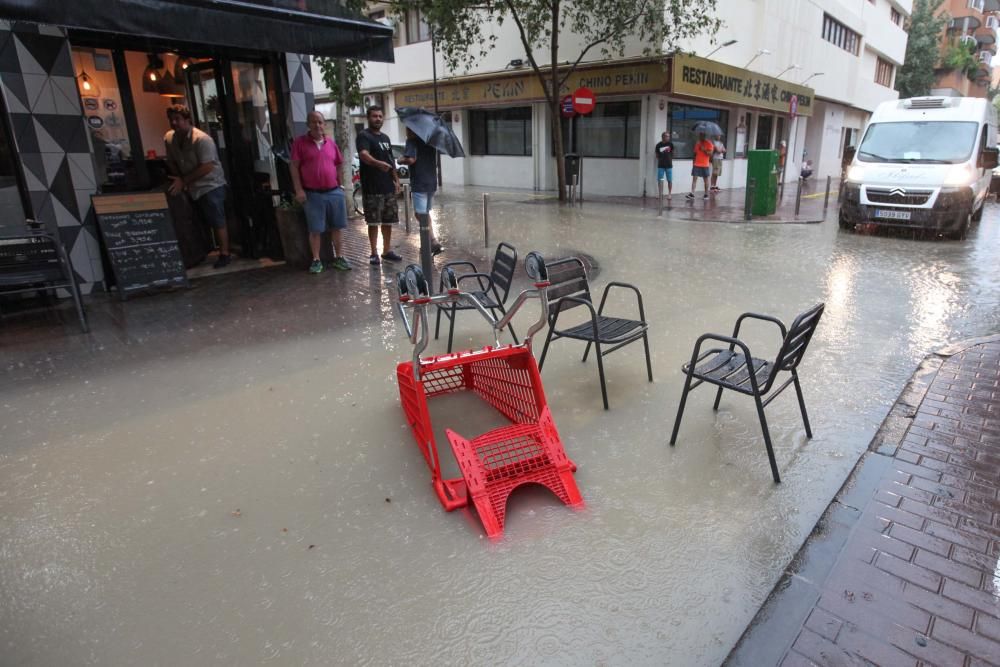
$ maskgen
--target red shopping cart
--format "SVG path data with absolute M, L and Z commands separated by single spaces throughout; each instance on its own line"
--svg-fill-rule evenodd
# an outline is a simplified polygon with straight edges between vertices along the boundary
M 576 467 L 566 454 L 550 412 L 531 347 L 532 336 L 547 324 L 547 273 L 542 255 L 532 252 L 525 259 L 525 269 L 534 282 L 534 288 L 521 292 L 508 312 L 499 321 L 470 293 L 460 291 L 454 273 L 446 268 L 442 273 L 446 291 L 432 297 L 420 268 L 413 264 L 397 275 L 399 312 L 414 349 L 412 360 L 396 366 L 400 397 L 410 428 L 431 473 L 433 488 L 447 512 L 473 503 L 490 539 L 503 534 L 507 498 L 518 486 L 537 483 L 549 489 L 567 505 L 582 507 L 583 501 L 573 477 Z M 427 400 L 457 391 L 472 391 L 511 423 L 470 439 L 449 428 L 445 431 L 462 477 L 444 478 Z M 479 349 L 421 358 L 428 341 L 427 306 L 460 302 L 471 304 L 491 325 L 496 345 Z M 517 311 L 531 298 L 540 299 L 541 316 L 519 345 L 500 345 L 498 336 Z

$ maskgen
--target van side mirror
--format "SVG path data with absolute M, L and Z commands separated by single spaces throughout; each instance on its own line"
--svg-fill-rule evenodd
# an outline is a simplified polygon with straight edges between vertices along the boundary
M 1000 150 L 996 147 L 984 147 L 980 154 L 979 167 L 983 169 L 992 170 L 998 166 L 998 155 L 1000 155 Z

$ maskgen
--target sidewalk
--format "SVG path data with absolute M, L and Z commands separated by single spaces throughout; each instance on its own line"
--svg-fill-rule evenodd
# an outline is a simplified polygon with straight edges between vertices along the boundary
M 1000 498 L 1000 335 L 950 346 L 926 358 L 897 401 L 863 457 L 726 661 L 727 665 L 939 665 L 1000 665 Z
M 610 203 L 649 209 L 668 220 L 681 221 L 723 222 L 741 223 L 748 222 L 745 218 L 746 188 L 725 189 L 705 199 L 699 185 L 694 200 L 685 198 L 686 192 L 675 189 L 669 202 L 664 194 L 662 214 L 657 210 L 659 205 L 655 183 L 652 183 L 652 192 L 645 197 L 607 196 L 584 194 L 584 202 Z M 799 214 L 795 213 L 796 182 L 792 181 L 785 184 L 785 188 L 774 215 L 768 216 L 752 216 L 750 221 L 756 223 L 820 223 L 825 219 L 824 205 L 826 179 L 811 178 L 803 183 Z M 839 179 L 831 179 L 828 209 L 836 209 L 838 195 Z M 557 197 L 552 192 L 552 200 Z

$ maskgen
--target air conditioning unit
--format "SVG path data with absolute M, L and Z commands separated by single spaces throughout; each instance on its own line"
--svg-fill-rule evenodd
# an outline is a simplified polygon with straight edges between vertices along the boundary
M 1000 19 L 993 15 L 987 16 L 986 23 L 987 27 L 991 28 L 995 30 L 1000 28 Z
M 943 108 L 950 106 L 948 98 L 940 97 L 922 97 L 906 100 L 904 103 L 904 108 L 920 109 Z
M 981 51 L 979 54 L 979 61 L 984 64 L 991 65 L 992 53 L 988 51 Z

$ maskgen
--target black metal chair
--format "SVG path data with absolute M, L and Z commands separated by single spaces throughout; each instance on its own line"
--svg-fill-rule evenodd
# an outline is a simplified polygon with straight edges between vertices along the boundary
M 686 379 L 670 441 L 671 447 L 675 444 L 689 391 L 706 382 L 718 387 L 713 409 L 718 409 L 723 390 L 727 389 L 751 396 L 755 401 L 774 481 L 781 482 L 763 409 L 788 386 L 794 384 L 807 436 L 812 436 L 797 370 L 823 313 L 825 304 L 820 303 L 799 315 L 787 330 L 781 321 L 773 317 L 746 312 L 738 318 L 732 336 L 707 333 L 697 339 L 690 362 L 682 367 Z M 738 339 L 741 323 L 748 318 L 775 323 L 780 329 L 783 341 L 775 359 L 771 361 L 754 358 L 747 345 Z M 714 348 L 702 353 L 701 346 L 708 339 L 730 344 L 728 349 Z M 779 387 L 774 387 L 776 379 L 782 371 L 790 375 Z
M 39 292 L 50 296 L 58 287 L 68 291 L 73 300 L 82 330 L 87 333 L 89 329 L 78 284 L 67 251 L 55 234 L 42 229 L 33 221 L 29 221 L 29 228 L 20 233 L 0 236 L 0 294 Z
M 648 380 L 653 381 L 647 333 L 648 325 L 645 319 L 642 297 L 637 287 L 628 283 L 611 282 L 605 287 L 599 307 L 595 310 L 583 262 L 574 256 L 547 264 L 550 285 L 547 291 L 549 307 L 548 313 L 549 329 L 539 363 L 539 370 L 543 366 L 550 342 L 561 337 L 587 341 L 582 361 L 586 362 L 591 346 L 594 345 L 600 380 L 604 409 L 609 408 L 602 357 L 630 343 L 641 340 L 644 346 Z M 634 291 L 637 299 L 638 320 L 604 316 L 604 308 L 611 287 L 621 287 Z M 561 330 L 556 327 L 561 312 L 583 305 L 591 314 L 588 320 L 574 326 Z M 610 349 L 602 350 L 602 345 L 611 345 Z
M 456 271 L 459 288 L 463 281 L 474 279 L 478 282 L 478 290 L 465 287 L 462 291 L 469 291 L 486 308 L 496 316 L 496 311 L 506 315 L 505 305 L 509 295 L 517 261 L 517 250 L 511 245 L 502 241 L 497 247 L 490 273 L 486 274 L 479 272 L 474 263 L 466 261 L 447 262 L 444 268 L 450 268 Z M 449 321 L 448 352 L 452 351 L 455 318 L 457 311 L 476 309 L 473 305 L 462 303 L 438 305 L 435 328 L 435 340 L 439 337 L 442 312 Z M 439 293 L 445 291 L 444 272 L 442 271 Z M 508 328 L 515 343 L 519 342 L 512 327 L 509 323 Z M 467 269 L 461 274 L 457 269 Z

